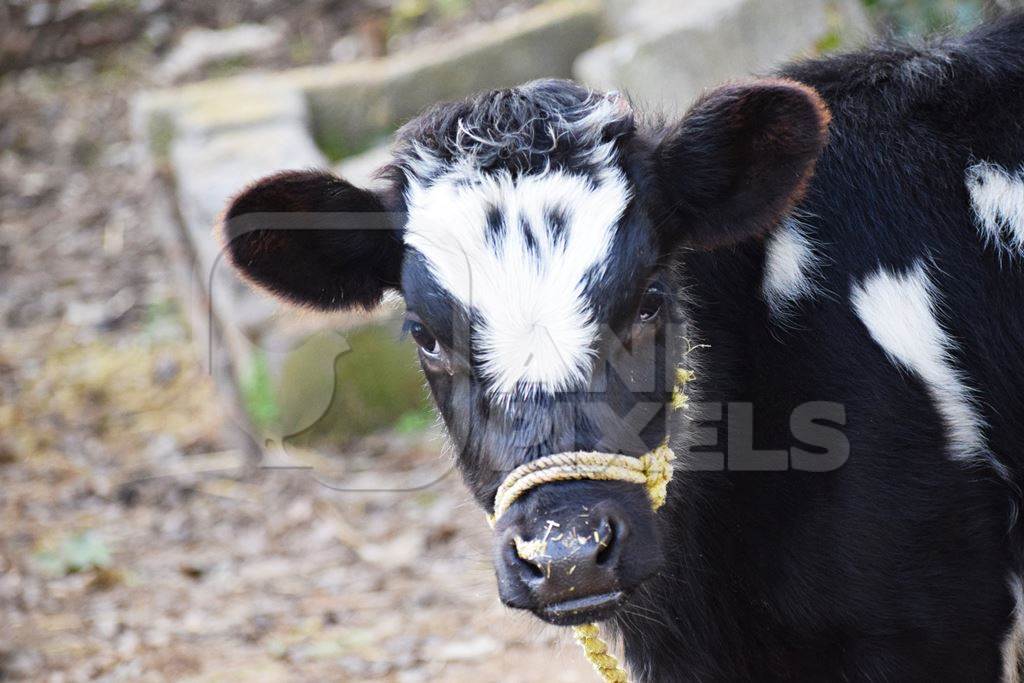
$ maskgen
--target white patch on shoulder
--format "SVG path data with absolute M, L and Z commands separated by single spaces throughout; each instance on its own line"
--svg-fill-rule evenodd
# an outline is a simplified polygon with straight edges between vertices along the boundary
M 1019 575 L 1011 575 L 1008 582 L 1014 599 L 1013 622 L 1004 640 L 1002 648 L 1003 660 L 1003 683 L 1024 683 L 1024 581 Z
M 851 300 L 855 311 L 872 336 L 894 363 L 917 375 L 926 386 L 946 427 L 950 456 L 959 460 L 979 460 L 992 466 L 1004 477 L 1009 477 L 1006 469 L 987 449 L 983 433 L 985 425 L 977 410 L 972 393 L 960 372 L 954 367 L 951 352 L 955 347 L 954 341 L 940 326 L 936 315 L 935 288 L 919 260 L 913 268 L 904 273 L 896 273 L 882 269 L 852 286 Z
M 812 242 L 799 222 L 792 218 L 788 218 L 765 240 L 766 256 L 764 280 L 762 286 L 762 295 L 774 320 L 783 321 L 791 311 L 793 305 L 802 298 L 815 296 L 817 289 L 815 279 L 820 269 L 819 257 Z
M 423 255 L 434 277 L 456 300 L 479 316 L 472 338 L 492 394 L 511 396 L 513 391 L 560 391 L 581 387 L 588 377 L 598 328 L 584 293 L 587 274 L 602 275 L 617 227 L 631 196 L 625 177 L 616 167 L 608 167 L 594 179 L 558 171 L 513 179 L 509 174 L 479 175 L 470 183 L 460 171 L 427 186 L 412 182 L 407 193 L 409 216 L 404 238 L 406 245 Z M 497 212 L 505 227 L 496 236 L 488 226 L 488 215 Z M 550 224 L 550 211 L 558 211 L 565 220 L 558 231 Z M 529 238 L 522 226 L 529 226 Z
M 1012 173 L 993 163 L 981 162 L 968 167 L 966 174 L 966 183 L 979 232 L 986 245 L 994 248 L 1000 253 L 1024 258 L 1024 168 Z

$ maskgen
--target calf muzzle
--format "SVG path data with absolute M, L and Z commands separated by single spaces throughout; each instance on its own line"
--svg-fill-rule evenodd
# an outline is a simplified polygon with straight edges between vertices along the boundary
M 660 567 L 662 556 L 653 513 L 643 486 L 622 482 L 561 482 L 545 485 L 514 503 L 500 519 L 496 528 L 495 564 L 501 598 L 510 607 L 530 610 L 543 620 L 560 625 L 574 625 L 603 620 L 611 616 L 633 590 Z

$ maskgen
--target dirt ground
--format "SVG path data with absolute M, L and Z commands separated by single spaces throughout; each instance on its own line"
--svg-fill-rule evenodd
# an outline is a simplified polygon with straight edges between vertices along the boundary
M 267 54 L 256 65 L 275 66 L 327 59 L 327 44 L 366 25 L 358 9 L 373 3 L 302 3 L 308 11 L 285 11 L 293 2 L 229 3 L 211 20 L 210 3 L 15 2 L 0 9 L 4 20 L 41 20 L 19 33 L 0 20 L 5 72 L 0 78 L 0 680 L 107 681 L 590 681 L 594 676 L 566 633 L 500 607 L 490 565 L 488 528 L 449 465 L 437 434 L 372 438 L 337 459 L 316 458 L 314 471 L 246 468 L 245 456 L 225 437 L 231 414 L 198 361 L 158 239 L 143 217 L 151 188 L 129 136 L 128 117 L 131 93 L 154 82 L 151 75 L 165 48 L 190 25 L 221 26 L 241 19 L 285 21 L 288 35 L 301 35 L 313 9 L 336 23 L 310 50 Z M 391 49 L 459 27 L 458 20 L 419 23 L 413 11 L 414 26 L 388 44 Z M 122 15 L 58 15 L 57 8 L 99 5 L 122 8 Z M 479 18 L 498 10 L 479 2 Z M 352 492 L 338 488 L 389 489 L 385 492 Z M 55 9 L 49 19 L 29 5 Z M 24 32 L 39 41 L 25 48 Z

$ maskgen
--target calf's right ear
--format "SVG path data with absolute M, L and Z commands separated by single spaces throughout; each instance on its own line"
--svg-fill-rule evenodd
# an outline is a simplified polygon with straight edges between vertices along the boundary
M 381 197 L 372 191 L 359 188 L 328 172 L 311 170 L 282 172 L 259 180 L 235 197 L 226 210 L 221 229 L 228 259 L 247 279 L 285 300 L 322 310 L 333 310 L 361 307 L 368 309 L 378 304 L 387 289 L 399 289 L 403 245 L 400 234 Z

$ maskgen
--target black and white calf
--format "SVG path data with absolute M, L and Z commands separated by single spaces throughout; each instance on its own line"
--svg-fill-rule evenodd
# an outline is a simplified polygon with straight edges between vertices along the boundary
M 292 301 L 321 309 L 374 306 L 386 290 L 400 291 L 431 390 L 452 438 L 461 472 L 481 507 L 490 511 L 496 487 L 513 467 L 546 454 L 578 449 L 642 454 L 669 435 L 680 462 L 664 508 L 653 514 L 641 486 L 619 482 L 565 482 L 540 486 L 517 501 L 495 528 L 495 563 L 502 600 L 558 624 L 603 619 L 621 635 L 630 669 L 644 681 L 968 681 L 1019 680 L 1024 639 L 1024 591 L 1019 514 L 1024 452 L 1024 16 L 922 49 L 895 46 L 791 65 L 771 79 L 726 85 L 703 96 L 682 120 L 666 125 L 642 122 L 622 95 L 594 93 L 567 81 L 541 81 L 434 107 L 399 131 L 384 191 L 363 190 L 325 172 L 287 172 L 258 181 L 232 202 L 225 225 L 231 259 L 252 281 Z M 569 554 L 548 547 L 549 563 L 519 556 L 520 545 L 575 530 Z M 676 367 L 695 368 L 688 409 L 667 410 Z M 281 230 L 300 211 L 311 230 Z

